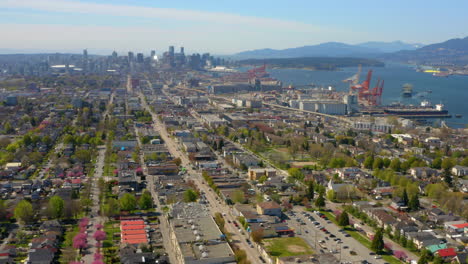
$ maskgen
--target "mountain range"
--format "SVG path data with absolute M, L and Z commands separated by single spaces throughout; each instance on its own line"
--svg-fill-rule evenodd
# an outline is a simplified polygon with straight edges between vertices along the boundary
M 305 57 L 316 57 L 320 56 L 337 57 L 373 57 L 385 53 L 395 52 L 403 50 L 414 50 L 424 45 L 421 44 L 410 44 L 399 41 L 395 41 L 393 42 L 367 42 L 354 45 L 337 42 L 329 42 L 316 45 L 310 45 L 301 47 L 278 50 L 272 49 L 261 49 L 241 52 L 234 55 L 237 59 L 256 58 L 282 58 Z
M 463 66 L 468 64 L 468 37 L 463 38 L 457 38 L 448 40 L 444 42 L 428 45 L 412 51 L 401 51 L 389 54 L 385 54 L 380 58 L 384 59 L 418 64 L 439 65 L 461 65 Z

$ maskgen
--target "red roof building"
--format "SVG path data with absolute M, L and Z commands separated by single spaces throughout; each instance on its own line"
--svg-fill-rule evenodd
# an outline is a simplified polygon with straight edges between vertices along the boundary
M 437 251 L 437 254 L 441 257 L 445 258 L 448 257 L 455 257 L 457 255 L 455 249 L 453 248 L 447 248 L 445 249 L 441 249 Z

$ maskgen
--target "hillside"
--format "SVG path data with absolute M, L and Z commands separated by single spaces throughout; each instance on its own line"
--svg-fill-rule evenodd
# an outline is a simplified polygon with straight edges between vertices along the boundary
M 238 63 L 242 65 L 261 65 L 266 64 L 270 67 L 287 68 L 304 68 L 316 70 L 335 70 L 342 67 L 349 67 L 361 65 L 364 66 L 370 66 L 377 67 L 384 66 L 384 63 L 373 59 L 351 58 L 341 58 L 319 57 L 302 57 L 298 58 L 282 58 L 260 59 L 252 59 L 240 60 Z
M 451 39 L 444 42 L 428 45 L 412 51 L 402 51 L 382 56 L 382 59 L 421 64 L 436 65 L 464 65 L 468 64 L 468 37 L 467 37 L 460 39 L 462 38 Z

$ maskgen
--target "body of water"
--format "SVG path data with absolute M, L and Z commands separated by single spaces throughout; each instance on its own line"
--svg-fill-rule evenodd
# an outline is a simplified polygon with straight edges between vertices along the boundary
M 421 101 L 426 100 L 432 103 L 433 105 L 442 103 L 452 116 L 452 118 L 446 120 L 447 124 L 453 127 L 464 127 L 468 122 L 468 76 L 435 77 L 428 73 L 416 72 L 413 66 L 397 64 L 388 64 L 384 67 L 378 67 L 372 68 L 373 72 L 370 88 L 373 88 L 376 84 L 378 79 L 384 80 L 385 84 L 382 98 L 383 104 L 390 104 L 394 102 L 400 102 L 404 104 L 410 104 L 419 105 Z M 358 67 L 352 67 L 348 68 L 344 68 L 338 71 L 316 71 L 296 69 L 267 69 L 271 76 L 281 80 L 285 86 L 291 84 L 297 87 L 312 84 L 325 87 L 331 85 L 335 87 L 337 91 L 349 91 L 349 85 L 341 81 L 350 77 L 358 71 Z M 413 97 L 409 99 L 401 97 L 402 86 L 407 83 L 413 85 Z M 367 73 L 370 68 L 363 67 L 360 78 L 360 82 L 365 80 Z M 455 118 L 455 114 L 461 114 L 463 118 Z

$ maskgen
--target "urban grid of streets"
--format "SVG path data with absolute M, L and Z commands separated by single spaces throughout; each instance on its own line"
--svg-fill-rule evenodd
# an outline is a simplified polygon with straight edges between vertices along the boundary
M 328 235 L 322 233 L 317 227 L 318 226 L 307 223 L 307 219 L 300 212 L 304 212 L 303 208 L 295 207 L 293 211 L 301 221 L 306 222 L 308 225 L 301 225 L 291 217 L 287 220 L 288 224 L 298 231 L 298 235 L 303 238 L 318 252 L 325 252 L 318 241 L 322 241 L 322 246 L 325 246 L 326 250 L 334 252 L 341 262 L 351 262 L 355 263 L 365 260 L 371 263 L 375 263 L 382 264 L 386 262 L 382 259 L 376 259 L 375 255 L 367 248 L 351 237 L 346 237 L 339 231 L 339 227 L 329 221 L 325 221 L 319 217 L 314 217 L 319 221 L 320 225 L 324 227 L 338 238 L 344 243 L 338 243 L 332 239 L 328 239 Z M 213 216 L 217 212 L 221 212 L 228 223 L 236 221 L 236 217 L 232 215 L 231 208 L 220 200 L 207 184 L 205 184 L 200 172 L 192 168 L 191 163 L 185 153 L 181 151 L 174 139 L 169 136 L 165 127 L 148 105 L 146 99 L 142 93 L 138 93 L 144 108 L 151 113 L 154 124 L 154 129 L 158 132 L 165 143 L 169 151 L 175 158 L 181 158 L 181 165 L 187 169 L 187 174 L 200 190 L 204 192 L 208 201 L 208 206 Z M 261 255 L 256 246 L 247 242 L 248 234 L 237 228 L 231 224 L 226 224 L 227 231 L 231 233 L 233 240 L 238 247 L 245 250 L 249 260 L 253 263 L 261 263 L 260 258 Z M 169 253 L 170 260 L 174 262 L 173 250 L 170 244 L 165 240 L 169 238 L 167 226 L 168 225 L 167 218 L 164 217 L 161 221 L 161 227 L 166 248 Z M 149 183 L 149 188 L 154 198 L 156 205 L 160 208 L 159 200 L 154 187 L 154 180 L 151 176 Z M 411 259 L 418 259 L 415 255 L 392 242 L 392 245 L 397 249 L 405 251 Z M 234 170 L 224 159 L 217 155 L 217 160 L 232 170 Z M 236 146 L 250 153 L 252 152 L 247 150 L 239 144 L 235 143 Z M 328 202 L 327 205 L 331 208 L 335 208 L 335 204 Z M 283 175 L 287 175 L 284 170 L 279 170 Z M 352 256 L 351 251 L 357 252 Z M 192 113 L 192 117 L 197 117 Z M 146 168 L 143 169 L 147 172 Z

